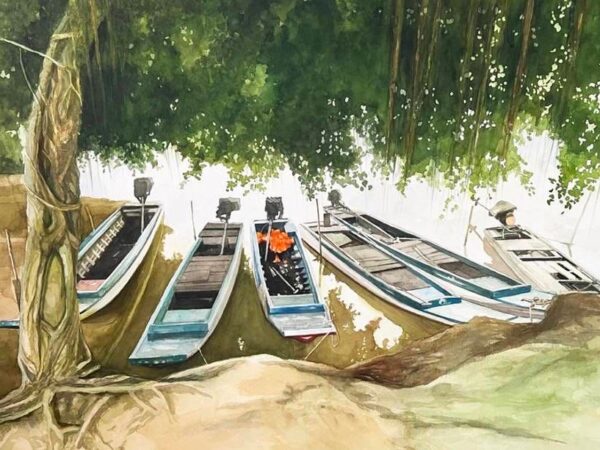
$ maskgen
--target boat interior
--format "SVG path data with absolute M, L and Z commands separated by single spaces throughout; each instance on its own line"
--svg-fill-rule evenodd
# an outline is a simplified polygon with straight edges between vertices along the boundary
M 555 250 L 551 249 L 538 249 L 528 250 L 525 249 L 521 250 L 511 250 L 524 264 L 531 264 L 535 265 L 544 272 L 548 273 L 563 286 L 567 289 L 571 291 L 600 292 L 600 285 L 579 268 L 578 266 Z
M 512 253 L 525 265 L 535 266 L 535 270 L 544 273 L 548 274 L 569 291 L 600 292 L 600 284 L 588 275 L 572 261 L 568 259 L 556 250 L 549 247 L 540 240 L 532 236 L 528 231 L 518 227 L 506 228 L 508 227 L 496 227 L 488 229 L 495 241 L 500 241 L 500 246 L 504 248 L 504 241 L 523 241 L 520 248 L 504 249 Z
M 368 215 L 363 215 L 359 217 L 354 216 L 345 219 L 348 223 L 363 228 L 368 232 L 373 233 L 367 226 L 370 222 L 392 238 L 385 242 L 389 245 L 414 258 L 422 261 L 430 265 L 438 267 L 464 279 L 471 280 L 478 279 L 485 281 L 489 276 L 475 265 L 471 265 L 444 251 L 440 248 L 429 243 L 415 236 L 384 223 Z M 368 220 L 359 220 L 363 217 Z M 502 283 L 503 287 L 507 283 Z
M 501 241 L 504 240 L 525 240 L 532 239 L 531 235 L 527 231 L 523 229 L 518 226 L 510 227 L 498 227 L 488 228 L 487 230 L 491 232 L 495 240 Z
M 373 247 L 357 235 L 341 227 L 333 227 L 325 231 L 321 230 L 322 237 L 339 249 L 346 255 L 353 259 L 359 266 L 377 278 L 402 291 L 407 291 L 423 303 L 446 296 L 446 294 L 433 287 L 425 280 L 418 276 L 405 265 Z M 318 234 L 318 229 L 316 225 L 311 227 L 312 231 Z
M 199 235 L 202 240 L 176 284 L 175 289 L 168 308 L 163 317 L 159 320 L 165 323 L 200 321 L 206 321 L 217 297 L 233 258 L 238 240 L 240 238 L 241 224 L 228 224 L 226 231 L 224 223 L 208 223 Z
M 264 276 L 266 286 L 274 306 L 286 306 L 310 303 L 315 303 L 309 279 L 308 270 L 300 249 L 299 239 L 296 233 L 285 231 L 293 240 L 292 246 L 284 252 L 279 254 L 269 251 L 265 262 L 265 255 L 266 247 L 265 243 L 259 243 L 258 246 L 261 266 Z M 258 223 L 254 225 L 257 232 L 268 233 L 268 223 Z M 285 230 L 285 222 L 274 222 L 273 229 Z
M 96 290 L 103 281 L 107 279 L 137 242 L 142 232 L 141 225 L 141 206 L 136 205 L 122 207 L 118 216 L 104 233 L 96 239 L 94 243 L 85 254 L 79 260 L 77 269 L 78 277 L 78 290 Z M 144 208 L 144 229 L 146 229 L 159 209 L 157 205 L 149 205 Z

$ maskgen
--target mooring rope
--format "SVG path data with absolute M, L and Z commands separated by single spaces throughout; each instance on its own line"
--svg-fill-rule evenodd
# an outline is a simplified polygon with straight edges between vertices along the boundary
M 304 358 L 304 360 L 307 360 L 308 358 L 320 345 L 331 333 L 332 332 L 327 332 L 316 345 L 311 350 Z
M 202 351 L 200 347 L 199 352 L 199 353 L 203 360 L 206 366 L 207 364 L 208 366 L 208 363 L 205 357 L 204 356 Z

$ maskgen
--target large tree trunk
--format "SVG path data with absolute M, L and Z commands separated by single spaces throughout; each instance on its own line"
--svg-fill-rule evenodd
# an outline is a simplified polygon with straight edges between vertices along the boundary
M 90 360 L 90 353 L 82 335 L 76 291 L 76 267 L 79 242 L 79 175 L 76 158 L 82 99 L 79 80 L 79 68 L 96 33 L 91 24 L 97 25 L 101 16 L 95 8 L 89 8 L 90 2 L 84 11 L 77 1 L 70 1 L 63 19 L 53 34 L 43 63 L 36 95 L 29 120 L 24 152 L 25 182 L 27 189 L 27 213 L 28 233 L 23 273 L 20 333 L 19 364 L 22 371 L 23 384 L 38 384 L 42 386 L 78 373 Z

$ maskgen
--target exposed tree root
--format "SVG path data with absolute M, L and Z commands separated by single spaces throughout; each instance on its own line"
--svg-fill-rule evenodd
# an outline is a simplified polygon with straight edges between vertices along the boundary
M 192 384 L 194 380 L 168 379 L 160 381 L 140 379 L 121 375 L 115 375 L 99 378 L 73 378 L 47 386 L 28 384 L 5 397 L 0 404 L 0 423 L 18 420 L 32 413 L 38 413 L 46 428 L 46 447 L 54 449 L 85 447 L 85 439 L 94 433 L 94 426 L 114 397 L 124 395 L 128 396 L 139 409 L 139 416 L 135 418 L 135 422 L 143 422 L 160 412 L 164 411 L 172 422 L 175 418 L 174 408 L 163 390 L 172 384 L 185 388 L 197 395 L 211 396 Z M 10 436 L 6 435 L 0 442 L 7 442 Z M 68 407 L 60 409 L 61 402 Z M 76 418 L 76 424 L 72 423 L 73 419 L 70 415 Z M 86 397 L 91 397 L 86 405 Z M 102 436 L 95 436 L 101 441 Z M 68 415 L 62 418 L 63 413 Z M 106 443 L 107 449 L 111 446 Z M 143 391 L 145 395 L 139 395 Z
M 83 439 L 91 426 L 98 415 L 99 411 L 108 403 L 111 397 L 107 396 L 101 399 L 94 405 L 84 421 L 75 440 L 75 447 L 79 447 L 82 443 Z
M 17 420 L 28 415 L 42 407 L 43 403 L 42 397 L 40 394 L 40 388 L 32 384 L 28 384 L 10 393 L 0 401 L 0 424 L 11 421 Z

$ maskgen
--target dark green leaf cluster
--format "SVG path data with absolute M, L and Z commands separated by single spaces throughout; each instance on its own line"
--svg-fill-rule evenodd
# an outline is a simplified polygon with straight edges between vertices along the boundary
M 22 172 L 21 149 L 18 134 L 18 128 L 26 122 L 33 96 L 27 85 L 26 77 L 35 89 L 41 66 L 41 58 L 6 42 L 0 42 L 0 174 Z M 51 0 L 47 1 L 31 0 L 0 0 L 0 38 L 11 40 L 39 51 L 45 51 L 51 33 L 64 11 L 66 0 Z

